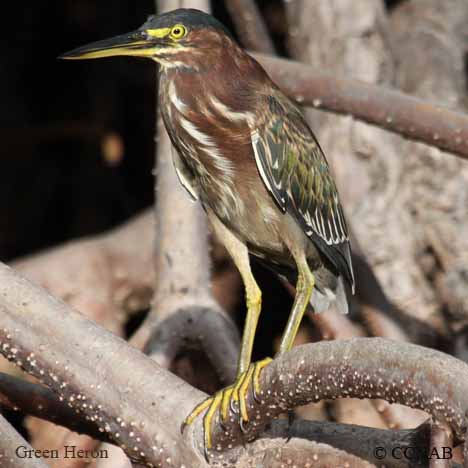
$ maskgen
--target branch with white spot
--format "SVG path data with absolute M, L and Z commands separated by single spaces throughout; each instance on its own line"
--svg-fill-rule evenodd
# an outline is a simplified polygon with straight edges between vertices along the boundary
M 132 457 L 154 465 L 171 466 L 175 463 L 188 466 L 206 466 L 202 456 L 202 428 L 199 420 L 182 437 L 179 431 L 181 422 L 196 403 L 205 398 L 203 394 L 163 369 L 119 338 L 106 331 L 32 284 L 4 265 L 0 265 L 0 353 L 39 379 L 56 393 L 60 401 L 69 405 L 78 417 L 94 424 Z M 376 338 L 357 338 L 352 340 L 317 343 L 298 347 L 272 362 L 261 374 L 260 386 L 267 391 L 261 395 L 262 403 L 257 403 L 249 396 L 249 413 L 251 421 L 244 436 L 233 416 L 224 433 L 217 424 L 214 428 L 215 448 L 221 450 L 231 447 L 239 447 L 242 441 L 261 434 L 267 424 L 283 411 L 314 401 L 349 397 L 382 399 L 425 410 L 452 428 L 456 440 L 461 440 L 466 432 L 465 412 L 468 407 L 468 365 L 448 355 L 419 346 Z M 215 449 L 214 461 L 219 458 Z
M 354 118 L 380 127 L 409 139 L 422 142 L 468 160 L 468 116 L 430 103 L 401 92 L 346 78 L 338 77 L 321 72 L 308 65 L 263 54 L 254 53 L 253 55 L 265 68 L 275 82 L 287 93 L 301 104 L 345 115 L 350 115 Z
M 405 448 L 410 447 L 430 447 L 431 431 L 431 425 L 426 423 L 414 429 L 408 430 L 384 430 L 355 425 L 342 424 L 330 422 L 321 422 L 302 420 L 296 420 L 290 428 L 285 420 L 277 420 L 272 422 L 268 430 L 262 434 L 262 438 L 284 439 L 291 438 L 305 439 L 323 444 L 327 444 L 373 463 L 377 461 L 374 456 L 376 447 L 382 447 L 385 452 L 390 454 L 395 447 Z M 94 424 L 64 405 L 50 389 L 4 374 L 0 374 L 0 405 L 29 414 L 68 428 L 73 431 L 90 436 L 97 440 L 114 443 L 107 432 L 100 432 Z M 411 468 L 411 462 L 403 458 L 390 458 L 385 461 L 388 468 Z
M 455 440 L 463 440 L 466 431 L 465 413 L 468 408 L 468 365 L 461 361 L 446 354 L 416 345 L 396 342 L 379 338 L 356 338 L 348 340 L 316 343 L 297 347 L 281 357 L 274 360 L 261 374 L 260 386 L 267 390 L 261 395 L 262 403 L 258 403 L 250 396 L 249 403 L 251 423 L 247 426 L 246 438 L 258 436 L 268 422 L 281 413 L 294 407 L 325 399 L 352 398 L 380 399 L 427 411 L 437 421 L 444 423 L 452 429 Z M 214 437 L 215 445 L 222 447 L 227 444 L 225 432 L 217 430 Z M 230 437 L 242 437 L 234 420 L 227 427 Z
M 53 391 L 42 385 L 32 383 L 27 381 L 4 373 L 0 373 L 0 406 L 10 410 L 39 418 L 67 428 L 77 433 L 89 435 L 95 439 L 108 442 L 110 439 L 107 433 L 99 431 L 97 426 L 89 420 L 86 420 L 84 415 L 81 419 L 73 408 L 63 403 Z
M 62 402 L 70 407 L 79 417 L 94 423 L 100 432 L 105 432 L 134 459 L 143 460 L 154 465 L 171 466 L 174 460 L 180 465 L 193 466 L 193 451 L 180 437 L 179 429 L 183 416 L 173 417 L 180 413 L 187 414 L 203 394 L 160 367 L 126 342 L 95 324 L 0 263 L 0 353 L 38 379 L 54 391 Z M 173 399 L 175 388 L 180 399 Z

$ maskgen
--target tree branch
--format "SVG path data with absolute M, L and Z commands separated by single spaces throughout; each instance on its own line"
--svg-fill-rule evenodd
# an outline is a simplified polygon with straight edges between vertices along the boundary
M 154 272 L 152 267 L 150 254 L 153 245 L 152 214 L 148 211 L 134 217 L 119 227 L 101 235 L 70 241 L 63 245 L 14 261 L 11 266 L 33 281 L 49 290 L 51 294 L 64 300 L 69 304 L 108 328 L 114 331 L 119 317 L 123 320 L 123 312 L 135 312 L 148 306 L 151 298 L 154 284 Z
M 427 422 L 414 429 L 396 430 L 389 430 L 372 428 L 350 424 L 341 424 L 330 422 L 321 422 L 301 420 L 295 420 L 293 425 L 289 428 L 287 421 L 276 419 L 262 437 L 297 438 L 305 439 L 329 445 L 380 466 L 384 461 L 387 468 L 415 468 L 413 461 L 403 458 L 396 458 L 391 456 L 393 449 L 398 448 L 402 449 L 418 447 L 418 449 L 429 447 L 431 434 L 431 424 Z M 388 454 L 385 460 L 376 458 L 376 454 Z
M 202 454 L 202 429 L 199 419 L 181 436 L 179 430 L 182 421 L 195 404 L 203 398 L 203 394 L 163 369 L 123 341 L 58 301 L 8 268 L 0 265 L 0 353 L 42 381 L 76 410 L 80 417 L 87 418 L 105 432 L 134 459 L 156 464 L 168 458 L 173 462 L 190 466 L 205 466 L 204 460 L 192 450 L 196 446 Z M 415 345 L 399 343 L 377 338 L 369 339 L 362 338 L 345 341 L 324 342 L 298 347 L 272 362 L 261 375 L 261 388 L 268 389 L 260 405 L 249 396 L 249 411 L 252 422 L 246 434 L 247 438 L 261 433 L 264 427 L 283 411 L 314 401 L 346 397 L 380 398 L 429 411 L 436 419 L 449 424 L 459 441 L 465 433 L 465 410 L 468 406 L 466 383 L 468 379 L 468 365 L 445 354 Z M 226 433 L 215 426 L 215 447 L 238 446 L 243 439 L 237 424 L 229 421 Z
M 24 414 L 33 416 L 67 428 L 75 432 L 88 435 L 98 440 L 107 441 L 111 440 L 106 432 L 99 431 L 95 424 L 88 421 L 83 417 L 77 416 L 75 410 L 61 401 L 53 391 L 46 387 L 23 380 L 4 373 L 0 373 L 0 405 L 14 411 L 22 411 Z
M 374 463 L 377 461 L 374 456 L 376 447 L 383 447 L 389 455 L 394 447 L 429 447 L 431 432 L 431 427 L 428 422 L 415 429 L 398 431 L 369 428 L 363 426 L 301 420 L 295 420 L 293 426 L 289 427 L 288 423 L 283 420 L 275 420 L 262 436 L 264 438 L 288 438 L 292 437 L 305 439 L 332 446 L 350 453 Z M 75 414 L 74 410 L 64 405 L 50 389 L 4 374 L 0 374 L 0 404 L 49 421 L 79 433 L 88 435 L 97 440 L 114 443 L 107 432 L 100 432 L 95 425 L 80 414 Z M 385 464 L 390 468 L 410 468 L 408 460 L 395 459 L 389 458 Z
M 258 52 L 275 55 L 275 48 L 267 29 L 265 22 L 254 0 L 225 0 L 226 7 L 229 12 L 244 46 Z
M 446 423 L 453 430 L 457 440 L 463 440 L 466 429 L 465 422 L 465 412 L 468 407 L 468 397 L 466 383 L 468 379 L 468 365 L 446 354 L 416 345 L 396 342 L 379 338 L 357 338 L 343 341 L 322 342 L 296 347 L 285 355 L 276 359 L 262 372 L 260 385 L 268 391 L 262 396 L 263 404 L 258 404 L 250 397 L 249 404 L 252 423 L 247 430 L 246 437 L 258 436 L 267 422 L 281 413 L 295 407 L 324 399 L 351 398 L 376 398 L 423 410 L 433 415 L 436 420 Z M 214 443 L 223 445 L 226 441 L 224 433 L 217 430 Z M 236 425 L 228 425 L 229 432 L 235 439 L 241 436 Z
M 89 318 L 112 332 L 121 335 L 123 324 L 128 314 L 148 306 L 152 291 L 154 279 L 150 253 L 153 243 L 151 214 L 145 213 L 133 218 L 122 226 L 100 235 L 71 241 L 61 246 L 15 261 L 14 265 L 31 279 L 44 286 L 55 296 L 61 298 Z M 50 425 L 44 421 L 27 418 L 25 424 L 29 431 L 32 443 L 35 447 L 62 451 L 65 445 L 72 445 L 86 449 L 90 449 L 90 441 L 88 437 L 81 438 Z
M 87 418 L 119 444 L 132 459 L 143 460 L 157 465 L 168 458 L 179 465 L 198 466 L 190 443 L 180 439 L 181 413 L 188 414 L 195 402 L 202 398 L 203 394 L 160 367 L 124 341 L 103 329 L 66 305 L 52 297 L 40 288 L 33 285 L 4 265 L 0 265 L 0 352 L 7 358 L 44 383 L 77 412 Z M 177 447 L 173 444 L 175 440 L 179 440 Z M 179 398 L 173 398 L 175 390 Z
M 468 117 L 464 114 L 440 107 L 401 92 L 350 79 L 342 78 L 320 72 L 310 66 L 293 61 L 254 53 L 253 55 L 265 68 L 276 83 L 290 95 L 303 105 L 307 105 L 341 114 L 350 115 L 357 119 L 380 127 L 409 139 L 422 142 L 468 160 Z

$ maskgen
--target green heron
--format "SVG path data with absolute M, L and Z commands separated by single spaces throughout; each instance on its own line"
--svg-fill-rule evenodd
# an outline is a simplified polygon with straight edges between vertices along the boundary
M 162 116 L 173 146 L 174 166 L 181 183 L 193 198 L 201 202 L 216 234 L 226 248 L 240 272 L 245 286 L 247 311 L 235 382 L 201 403 L 185 420 L 183 428 L 207 409 L 204 419 L 205 449 L 211 449 L 212 419 L 219 410 L 221 423 L 226 421 L 231 411 L 238 413 L 241 427 L 249 421 L 246 398 L 250 388 L 257 399 L 261 389 L 259 383 L 260 372 L 272 359 L 251 363 L 253 342 L 261 307 L 261 292 L 250 268 L 249 253 L 296 285 L 296 295 L 280 344 L 278 356 L 291 349 L 303 315 L 310 301 L 316 312 L 325 311 L 333 301 L 341 312 L 347 313 L 348 307 L 343 278 L 354 291 L 354 281 L 347 228 L 337 189 L 322 150 L 298 107 L 274 84 L 261 66 L 239 46 L 226 28 L 210 15 L 191 9 L 179 9 L 157 16 L 153 16 L 137 31 L 75 49 L 62 57 L 69 59 L 83 59 L 125 55 L 148 57 L 160 65 L 159 99 Z

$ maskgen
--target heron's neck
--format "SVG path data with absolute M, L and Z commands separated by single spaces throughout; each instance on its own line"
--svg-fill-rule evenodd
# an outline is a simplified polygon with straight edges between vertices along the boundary
M 172 82 L 174 91 L 186 101 L 196 101 L 200 105 L 213 98 L 236 111 L 242 112 L 251 108 L 258 99 L 258 94 L 268 79 L 264 71 L 258 63 L 240 49 L 230 54 L 226 57 L 213 60 L 213 55 L 210 55 L 210 60 L 199 66 L 197 70 L 184 67 L 178 68 L 165 68 L 161 70 L 160 86 L 167 86 Z

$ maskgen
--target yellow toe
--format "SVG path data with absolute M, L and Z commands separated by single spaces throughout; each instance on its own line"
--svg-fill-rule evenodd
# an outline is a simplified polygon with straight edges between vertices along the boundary
M 181 428 L 181 432 L 183 432 L 186 427 L 186 426 L 191 425 L 196 418 L 207 408 L 211 405 L 213 398 L 214 397 L 210 397 L 206 399 L 203 402 L 196 406 L 192 412 L 188 415 L 182 424 Z
M 213 418 L 220 405 L 222 398 L 222 393 L 218 392 L 210 399 L 212 400 L 208 410 L 205 415 L 203 420 L 204 430 L 205 450 L 208 450 L 212 448 L 211 430 Z
M 254 365 L 250 365 L 248 370 L 244 375 L 239 386 L 238 393 L 239 405 L 240 417 L 242 421 L 247 422 L 249 421 L 249 417 L 248 417 L 246 400 L 249 387 L 254 371 Z
M 253 381 L 253 387 L 254 397 L 258 402 L 258 396 L 260 395 L 261 391 L 259 380 L 260 374 L 265 367 L 270 363 L 272 362 L 272 358 L 266 358 L 261 361 L 259 361 L 254 364 Z
M 226 388 L 223 392 L 222 397 L 221 408 L 220 413 L 221 411 L 221 422 L 226 423 L 228 419 L 231 401 L 231 398 L 233 394 L 233 387 L 231 386 Z
M 234 384 L 218 392 L 213 396 L 206 399 L 194 408 L 184 421 L 181 427 L 182 433 L 186 426 L 192 424 L 197 417 L 206 410 L 207 410 L 203 420 L 205 451 L 205 456 L 208 460 L 208 452 L 212 447 L 212 432 L 213 420 L 218 410 L 221 423 L 227 423 L 231 411 L 239 414 L 239 424 L 244 431 L 244 424 L 249 422 L 249 418 L 247 408 L 247 397 L 250 386 L 252 385 L 253 395 L 257 400 L 256 395 L 260 394 L 261 390 L 259 382 L 260 373 L 272 360 L 268 358 L 249 366 L 247 370 L 238 376 Z M 238 403 L 238 410 L 235 409 L 235 403 Z

